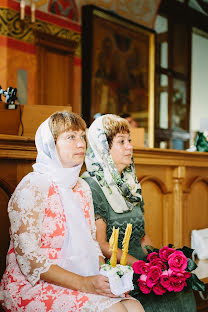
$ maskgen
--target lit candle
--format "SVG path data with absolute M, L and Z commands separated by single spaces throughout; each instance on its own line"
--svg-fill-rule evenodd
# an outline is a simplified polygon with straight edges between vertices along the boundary
M 114 226 L 113 227 L 113 231 L 109 241 L 110 249 L 112 252 L 111 258 L 110 259 L 110 263 L 112 267 L 116 267 L 117 261 L 117 256 L 118 244 L 119 228 L 117 229 L 116 230 Z
M 132 224 L 127 224 L 127 225 L 124 238 L 122 244 L 123 245 L 122 252 L 123 250 L 122 255 L 120 260 L 120 264 L 122 265 L 126 265 L 127 263 L 127 257 L 129 245 L 130 238 L 132 231 Z
M 36 5 L 35 4 L 35 0 L 32 0 L 31 3 L 31 22 L 34 23 L 35 21 L 35 11 Z
M 20 5 L 20 19 L 23 20 L 24 20 L 25 14 L 25 1 L 23 0 L 21 0 Z

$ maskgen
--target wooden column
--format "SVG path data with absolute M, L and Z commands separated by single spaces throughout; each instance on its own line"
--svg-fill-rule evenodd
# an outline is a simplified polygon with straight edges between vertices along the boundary
M 186 171 L 184 166 L 179 166 L 174 169 L 173 174 L 173 242 L 176 248 L 177 247 L 182 247 L 183 229 L 183 184 L 185 176 L 185 171 Z

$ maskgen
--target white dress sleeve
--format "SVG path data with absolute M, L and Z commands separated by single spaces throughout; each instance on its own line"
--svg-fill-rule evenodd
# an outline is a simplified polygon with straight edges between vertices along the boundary
M 80 179 L 82 184 L 82 186 L 85 190 L 85 194 L 87 197 L 90 207 L 89 212 L 91 224 L 91 231 L 92 237 L 95 242 L 98 255 L 104 258 L 105 258 L 102 252 L 99 244 L 97 240 L 96 239 L 96 228 L 94 212 L 94 208 L 92 196 L 91 190 L 87 182 L 82 179 Z
M 40 274 L 47 271 L 52 263 L 43 253 L 41 250 L 41 233 L 46 203 L 48 192 L 47 193 L 48 188 L 43 181 L 44 179 L 35 173 L 30 173 L 18 185 L 8 205 L 8 212 L 11 225 L 11 239 L 13 240 L 17 261 L 21 271 L 32 285 L 35 285 L 40 278 Z

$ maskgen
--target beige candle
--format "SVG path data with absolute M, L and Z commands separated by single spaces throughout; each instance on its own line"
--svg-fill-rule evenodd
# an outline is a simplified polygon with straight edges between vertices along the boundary
M 35 21 L 35 11 L 36 7 L 35 0 L 32 0 L 31 3 L 31 22 L 34 23 Z
M 20 5 L 20 19 L 23 20 L 24 20 L 25 14 L 25 1 L 23 0 L 21 0 Z
M 122 265 L 126 265 L 127 263 L 127 257 L 129 245 L 130 238 L 132 231 L 132 224 L 127 224 L 127 225 L 124 238 L 122 244 L 123 245 L 122 252 L 123 250 L 122 255 L 120 260 L 120 264 Z
M 117 263 L 117 256 L 118 244 L 119 228 L 117 229 L 116 230 L 114 226 L 113 227 L 113 231 L 109 241 L 110 249 L 112 252 L 111 258 L 110 259 L 110 263 L 112 267 L 115 267 Z

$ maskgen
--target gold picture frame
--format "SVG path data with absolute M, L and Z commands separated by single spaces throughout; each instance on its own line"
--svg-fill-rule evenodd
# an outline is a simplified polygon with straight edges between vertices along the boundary
M 99 8 L 93 5 L 87 5 L 82 7 L 82 114 L 88 125 L 92 122 L 96 113 L 104 114 L 109 113 L 119 114 L 124 113 L 130 113 L 138 123 L 138 127 L 145 129 L 145 145 L 149 147 L 154 147 L 154 108 L 155 86 L 155 32 L 152 30 L 137 24 L 108 11 Z

